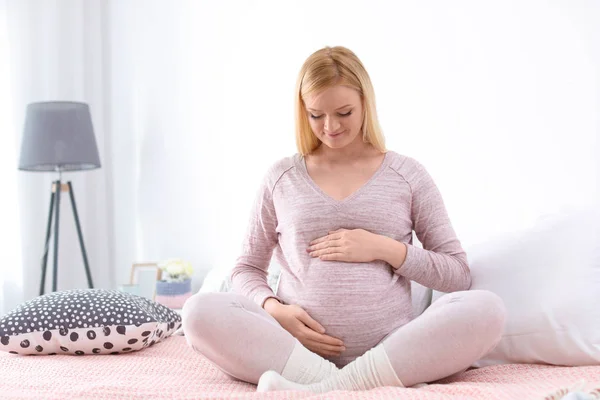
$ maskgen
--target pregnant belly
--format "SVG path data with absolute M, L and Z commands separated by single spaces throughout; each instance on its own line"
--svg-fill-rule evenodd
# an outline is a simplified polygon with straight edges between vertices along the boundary
M 314 319 L 327 329 L 325 334 L 343 340 L 346 349 L 340 357 L 329 358 L 339 366 L 344 365 L 376 345 L 392 331 L 411 320 L 410 283 L 392 272 L 389 265 L 360 264 L 345 263 L 342 267 L 328 264 L 326 270 L 317 271 L 314 263 L 310 272 L 301 277 L 301 281 L 282 276 L 278 293 L 287 303 L 299 305 Z

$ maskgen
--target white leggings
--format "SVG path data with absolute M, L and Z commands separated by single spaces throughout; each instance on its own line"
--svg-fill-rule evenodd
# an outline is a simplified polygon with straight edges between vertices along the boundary
M 501 299 L 491 291 L 473 290 L 450 293 L 438 299 L 420 316 L 388 334 L 382 341 L 391 363 L 398 377 L 406 387 L 425 382 L 432 382 L 463 371 L 494 348 L 500 340 L 505 322 L 505 308 Z M 232 293 L 198 293 L 188 299 L 183 308 L 182 314 L 184 334 L 189 345 L 210 360 L 223 372 L 238 379 L 256 384 L 263 371 L 272 370 L 281 373 L 294 347 L 295 338 L 262 308 L 246 297 Z

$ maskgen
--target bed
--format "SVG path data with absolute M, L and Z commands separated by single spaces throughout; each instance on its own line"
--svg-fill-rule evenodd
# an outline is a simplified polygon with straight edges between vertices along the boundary
M 117 355 L 95 356 L 21 356 L 0 352 L 0 397 L 12 399 L 256 399 L 484 399 L 560 399 L 566 390 L 584 382 L 589 390 L 600 386 L 600 366 L 578 367 L 564 367 L 524 364 L 499 365 L 469 370 L 458 376 L 418 388 L 396 388 L 388 387 L 359 392 L 338 391 L 322 394 L 293 391 L 265 393 L 257 393 L 254 385 L 231 378 L 216 368 L 205 358 L 191 349 L 183 336 L 176 335 L 138 352 Z

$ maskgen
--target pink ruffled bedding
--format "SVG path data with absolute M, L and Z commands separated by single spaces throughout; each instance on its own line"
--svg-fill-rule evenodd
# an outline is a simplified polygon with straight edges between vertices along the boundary
M 468 371 L 456 377 L 415 389 L 407 389 L 388 387 L 360 392 L 339 391 L 322 394 L 292 391 L 265 393 L 256 393 L 254 385 L 230 378 L 212 365 L 207 359 L 193 351 L 182 336 L 173 336 L 145 350 L 129 354 L 98 356 L 20 356 L 0 352 L 0 397 L 14 399 L 194 399 L 390 399 L 543 399 L 563 389 L 571 388 L 585 380 L 588 390 L 600 384 L 600 366 L 582 367 L 559 367 L 536 365 L 507 365 L 487 367 Z M 557 394 L 556 399 L 563 397 Z

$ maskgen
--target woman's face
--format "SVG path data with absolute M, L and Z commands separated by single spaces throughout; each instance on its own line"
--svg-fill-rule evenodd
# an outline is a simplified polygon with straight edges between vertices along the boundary
M 325 90 L 305 97 L 304 102 L 307 114 L 313 133 L 326 145 L 331 148 L 341 148 L 351 143 L 358 137 L 362 137 L 361 129 L 363 120 L 363 112 L 362 101 L 359 92 L 354 89 L 341 85 L 336 85 Z

